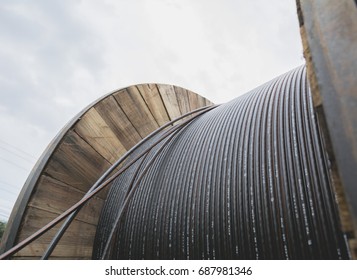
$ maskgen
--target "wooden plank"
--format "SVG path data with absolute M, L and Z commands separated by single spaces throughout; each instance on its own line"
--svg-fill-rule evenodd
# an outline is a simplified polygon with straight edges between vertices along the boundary
M 49 259 L 50 260 L 82 260 L 86 260 L 90 259 L 90 257 L 86 257 L 86 258 L 78 256 L 70 256 L 54 257 L 50 256 Z M 19 256 L 15 258 L 12 259 L 19 260 L 40 260 L 40 256 Z
M 138 89 L 146 103 L 152 114 L 156 120 L 160 127 L 161 126 L 165 124 L 170 121 L 169 117 L 162 99 L 157 87 L 156 84 L 144 84 L 136 86 Z
M 113 96 L 109 96 L 109 97 L 103 100 L 95 106 L 96 110 L 113 132 L 125 148 L 128 150 L 142 139 L 126 115 L 117 103 L 117 102 Z
M 38 185 L 28 204 L 28 206 L 50 212 L 58 215 L 64 212 L 69 208 L 80 200 L 85 194 L 85 193 L 48 176 L 42 175 Z M 104 200 L 94 196 L 81 210 L 75 219 L 91 224 L 96 225 Z
M 187 113 L 191 111 L 191 108 L 189 102 L 188 94 L 186 89 L 180 87 L 174 86 L 174 91 L 175 89 L 176 96 L 180 110 L 181 113 L 183 114 Z
M 96 227 L 90 224 L 76 220 L 75 219 L 66 231 L 52 255 L 56 257 L 79 256 L 87 258 L 91 257 L 92 248 Z M 18 238 L 19 241 L 23 240 L 35 232 L 41 227 L 45 225 L 56 217 L 57 215 L 49 212 L 37 209 L 32 207 L 28 207 L 26 215 L 21 228 L 27 229 L 21 231 Z M 15 257 L 37 256 L 41 256 L 47 247 L 49 243 L 60 226 L 60 224 L 55 227 L 17 253 Z
M 69 259 L 91 259 L 92 255 L 92 246 L 88 245 L 83 245 L 80 243 L 76 244 L 74 243 L 71 245 L 66 245 L 58 244 L 54 251 L 49 259 L 62 259 L 60 260 Z M 11 258 L 14 259 L 22 259 L 27 258 L 36 259 L 40 259 L 44 253 L 47 247 L 47 244 L 43 242 L 31 244 L 23 249 L 18 253 Z M 78 241 L 82 241 L 85 239 L 78 239 Z M 70 258 L 68 256 L 74 256 Z
M 199 95 L 197 95 L 198 107 L 198 108 L 205 107 L 206 105 L 206 99 L 203 97 Z
M 190 108 L 192 112 L 194 110 L 200 107 L 199 106 L 198 98 L 197 94 L 194 93 L 190 91 L 187 91 L 189 102 Z
M 113 95 L 130 121 L 136 129 L 142 138 L 143 138 L 159 127 L 155 119 L 151 113 L 140 93 L 138 89 L 134 86 L 133 86 L 126 89 L 127 90 L 122 90 L 118 92 Z
M 215 104 L 209 100 L 210 99 L 205 98 L 205 106 L 211 106 Z
M 203 107 L 201 103 L 201 100 L 199 100 L 199 96 L 195 93 L 191 91 L 187 91 L 189 102 L 191 110 L 192 111 L 199 108 Z M 197 113 L 192 115 L 191 116 L 197 115 Z
M 56 151 L 53 155 L 49 163 L 43 172 L 58 180 L 85 192 L 95 183 L 100 176 L 104 172 L 110 167 L 110 164 L 76 133 L 70 130 L 66 135 Z
M 49 259 L 50 260 L 83 260 L 87 260 L 92 258 L 90 257 L 86 257 L 74 256 L 70 256 L 54 257 L 50 256 Z M 41 257 L 39 256 L 18 256 L 12 259 L 16 260 L 40 260 Z
M 158 87 L 161 96 L 165 106 L 170 118 L 170 120 L 172 120 L 182 115 L 181 114 L 181 113 L 173 86 L 169 85 L 165 85 L 159 84 Z
M 83 115 L 80 120 L 75 127 L 75 131 L 84 139 L 100 154 L 109 162 L 113 164 L 119 158 L 126 152 L 125 148 L 110 128 L 96 110 L 95 108 L 91 108 L 88 112 Z

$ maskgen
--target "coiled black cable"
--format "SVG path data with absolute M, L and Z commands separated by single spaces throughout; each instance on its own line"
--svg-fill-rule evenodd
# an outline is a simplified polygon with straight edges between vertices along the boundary
M 99 221 L 93 249 L 93 258 L 128 259 L 349 259 L 349 252 L 341 227 L 330 173 L 307 82 L 305 67 L 301 66 L 238 98 L 198 117 L 175 134 L 170 141 L 162 142 L 139 162 L 128 169 L 115 180 L 110 190 Z M 120 212 L 131 183 L 136 186 L 124 211 Z M 110 232 L 116 233 L 110 238 Z

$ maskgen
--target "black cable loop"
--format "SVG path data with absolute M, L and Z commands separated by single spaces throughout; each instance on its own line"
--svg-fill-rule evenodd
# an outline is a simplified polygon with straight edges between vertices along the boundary
M 145 167 L 144 169 L 140 174 L 140 175 L 137 180 L 135 180 L 137 175 L 139 174 L 139 169 L 140 167 L 137 168 L 137 173 L 136 171 L 133 177 L 133 178 L 126 195 L 125 200 L 121 208 L 113 225 L 112 229 L 110 233 L 107 241 L 102 255 L 102 259 L 106 259 L 109 249 L 109 247 L 112 241 L 115 232 L 120 222 L 120 220 L 123 216 L 123 214 L 127 208 L 132 197 L 138 187 L 141 180 L 148 170 L 152 164 L 159 155 L 161 151 L 165 148 L 166 144 L 170 142 L 175 135 L 184 127 L 182 126 L 176 130 L 163 142 L 159 148 L 154 154 L 152 158 L 147 162 Z
M 103 206 L 93 249 L 93 258 L 120 259 L 340 259 L 350 258 L 338 216 L 338 207 L 333 195 L 334 188 L 324 156 L 325 149 L 316 123 L 312 101 L 306 82 L 306 71 L 304 67 L 299 67 L 206 114 L 179 132 L 175 138 L 167 143 L 155 160 L 143 162 L 139 172 L 145 171 L 146 175 L 139 181 L 133 176 L 134 168 L 115 179 L 115 188 L 111 188 L 109 195 L 113 198 Z M 122 200 L 116 200 L 117 191 L 129 183 L 135 181 L 136 190 L 130 202 L 125 204 L 125 215 L 117 209 L 124 206 Z M 99 234 L 109 225 L 112 230 L 111 238 Z M 103 257 L 102 244 L 107 247 Z M 114 220 L 119 215 L 120 221 Z

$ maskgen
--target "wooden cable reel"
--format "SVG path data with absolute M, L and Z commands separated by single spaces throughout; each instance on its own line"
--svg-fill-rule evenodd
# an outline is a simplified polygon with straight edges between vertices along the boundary
M 219 224 L 226 223 L 223 227 L 213 228 L 208 235 L 213 244 L 202 239 L 200 244 L 212 245 L 209 250 L 201 250 L 199 245 L 192 245 L 187 224 L 181 223 L 179 232 L 188 234 L 188 242 L 183 248 L 175 240 L 175 248 L 182 248 L 177 257 L 169 254 L 165 247 L 146 249 L 147 255 L 141 255 L 122 247 L 124 243 L 121 234 L 131 235 L 126 230 L 118 231 L 111 244 L 115 244 L 105 256 L 96 244 L 93 257 L 98 258 L 309 258 L 345 258 L 356 257 L 355 220 L 357 213 L 356 171 L 357 163 L 356 157 L 357 135 L 355 128 L 357 114 L 352 104 L 356 104 L 356 54 L 353 50 L 356 43 L 356 19 L 353 15 L 356 8 L 354 1 L 303 1 L 298 1 L 298 12 L 307 65 L 307 75 L 313 102 L 308 104 L 309 91 L 305 89 L 305 102 L 312 109 L 311 125 L 315 127 L 314 132 L 318 136 L 319 153 L 325 161 L 320 170 L 327 184 L 309 184 L 309 188 L 327 186 L 330 193 L 320 209 L 323 213 L 321 217 L 316 218 L 307 207 L 310 198 L 318 202 L 322 194 L 300 196 L 299 187 L 288 196 L 289 205 L 280 201 L 268 191 L 259 202 L 257 192 L 249 193 L 248 182 L 261 182 L 268 177 L 252 175 L 255 179 L 235 186 L 235 190 L 241 188 L 245 190 L 237 209 L 243 204 L 248 210 L 253 206 L 254 219 L 243 211 L 234 213 L 243 222 L 241 231 L 235 231 L 236 239 L 223 237 L 228 231 L 228 211 L 223 210 L 234 205 L 223 200 L 222 205 L 215 203 L 212 207 L 227 205 L 220 212 L 223 216 L 209 209 L 207 215 Z M 191 110 L 211 104 L 206 99 L 187 90 L 173 86 L 152 84 L 134 86 L 109 94 L 82 112 L 62 130 L 37 163 L 27 181 L 12 212 L 1 248 L 3 253 L 51 220 L 79 200 L 97 179 L 126 151 L 139 142 L 142 138 L 171 119 Z M 103 227 L 97 228 L 99 215 L 107 193 L 101 192 L 85 206 L 68 229 L 50 258 L 71 259 L 86 259 L 92 257 L 95 231 L 101 231 Z M 301 236 L 305 247 L 288 246 L 284 238 L 292 240 L 291 236 L 281 234 L 288 228 L 289 218 L 282 229 L 279 215 L 272 215 L 283 209 L 293 209 L 294 199 L 305 203 L 299 205 L 303 217 L 304 211 L 316 219 L 316 223 L 336 232 L 330 238 L 321 229 L 313 235 L 324 236 L 327 248 L 310 250 L 318 241 Z M 270 231 L 261 217 L 275 217 L 274 231 L 279 231 L 279 241 L 273 242 L 276 246 L 269 251 L 269 245 L 238 247 L 238 254 L 235 246 L 225 255 L 220 253 L 223 248 L 229 248 L 234 243 L 239 244 L 245 240 L 267 244 L 258 238 L 259 234 Z M 40 258 L 58 227 L 47 233 L 17 253 L 11 258 Z M 230 105 L 224 105 L 199 117 L 177 133 L 176 138 L 193 129 L 193 124 Z M 250 113 L 260 101 L 252 102 L 244 97 L 251 107 L 244 107 L 246 124 L 257 122 L 257 116 Z M 297 80 L 288 80 L 288 75 L 306 79 L 301 68 L 299 74 L 286 74 L 284 82 L 298 85 Z M 222 164 L 220 169 L 225 175 L 225 156 L 217 156 L 212 164 Z M 287 185 L 283 179 L 285 175 L 271 180 L 281 190 Z M 257 205 L 269 205 L 271 197 L 278 206 L 263 214 L 265 208 Z M 313 162 L 307 158 L 312 150 L 306 143 L 305 157 L 299 154 L 303 162 Z M 303 233 L 304 219 L 290 225 Z M 299 168 L 291 169 L 305 178 L 303 164 L 298 163 Z M 235 115 L 231 109 L 224 118 L 227 123 L 235 122 L 229 116 Z M 284 93 L 288 85 L 281 82 L 277 95 Z M 308 124 L 302 116 L 296 123 L 296 128 Z M 244 178 L 244 167 L 234 166 Z M 242 134 L 241 143 L 249 143 L 246 134 Z M 289 165 L 280 164 L 283 160 L 278 160 L 280 168 L 287 170 Z M 277 123 L 270 124 L 269 128 L 278 127 L 280 119 L 276 117 Z M 208 161 L 201 160 L 200 165 L 204 166 L 212 160 L 207 156 Z M 127 227 L 134 230 L 143 226 L 139 224 Z M 243 152 L 238 156 L 245 155 L 247 161 L 252 154 Z M 261 221 L 261 229 L 251 226 L 257 222 Z M 170 214 L 162 217 L 162 221 L 170 221 Z M 203 180 L 198 186 L 203 187 L 209 183 Z M 298 136 L 307 139 L 307 131 Z M 209 222 L 202 213 L 203 224 Z M 253 165 L 264 160 L 258 156 L 258 161 L 254 161 Z M 261 183 L 254 183 L 255 188 L 261 188 Z M 169 239 L 164 236 L 165 244 L 169 246 Z M 269 163 L 274 166 L 273 153 Z M 296 146 L 299 153 L 303 150 L 302 146 Z M 199 146 L 209 150 L 209 143 L 205 142 L 207 146 Z M 255 204 L 251 204 L 250 197 L 254 197 Z M 337 203 L 333 201 L 335 192 L 337 196 Z M 162 225 L 164 235 L 168 228 Z M 194 228 L 199 232 L 199 222 Z M 189 195 L 185 201 L 193 201 Z M 97 239 L 98 245 L 105 241 Z M 217 122 L 218 118 L 213 118 L 212 122 Z M 225 126 L 217 126 L 217 131 Z M 277 147 L 282 144 L 277 139 Z M 157 166 L 155 159 L 151 165 Z M 162 205 L 170 205 L 167 200 Z M 279 114 L 272 110 L 271 115 Z M 243 125 L 246 132 L 250 130 Z M 253 147 L 247 150 L 256 151 Z M 294 224 L 302 225 L 296 228 Z M 185 193 L 190 194 L 187 188 Z

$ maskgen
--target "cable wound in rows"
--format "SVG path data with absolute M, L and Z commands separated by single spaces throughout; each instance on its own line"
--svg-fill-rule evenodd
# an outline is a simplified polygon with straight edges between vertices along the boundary
M 168 142 L 161 142 L 139 161 L 121 175 L 113 182 L 99 220 L 93 250 L 93 258 L 126 259 L 349 259 L 349 254 L 344 235 L 341 230 L 337 206 L 325 152 L 317 124 L 304 66 L 301 66 L 251 91 L 196 118 L 173 136 Z M 133 158 L 157 140 L 153 139 L 134 153 Z M 133 193 L 125 209 L 121 210 L 126 197 L 132 188 Z M 111 230 L 115 234 L 110 238 Z M 106 243 L 109 249 L 105 251 Z

